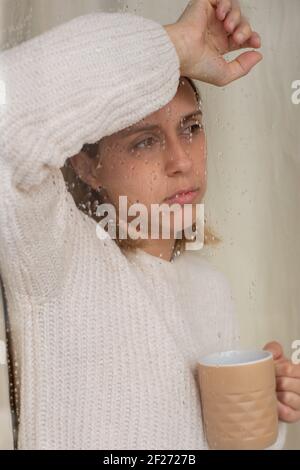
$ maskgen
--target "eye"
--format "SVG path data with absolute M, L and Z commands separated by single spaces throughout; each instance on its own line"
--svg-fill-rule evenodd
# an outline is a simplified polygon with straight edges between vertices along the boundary
M 184 131 L 189 130 L 189 131 L 188 135 L 193 134 L 201 130 L 203 130 L 204 127 L 202 123 L 197 123 L 193 124 L 189 126 L 185 129 L 186 130 Z
M 135 144 L 132 148 L 133 149 L 138 149 L 151 148 L 153 143 L 155 143 L 156 142 L 154 138 L 152 137 L 148 137 L 148 138 L 141 141 Z

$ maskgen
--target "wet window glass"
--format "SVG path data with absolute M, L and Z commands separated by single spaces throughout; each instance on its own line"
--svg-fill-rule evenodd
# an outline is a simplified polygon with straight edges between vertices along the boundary
M 300 449 L 300 332 L 299 261 L 300 93 L 300 60 L 297 31 L 300 8 L 299 0 L 190 1 L 102 0 L 0 0 L 0 406 L 4 413 L 0 431 L 0 449 L 159 449 L 254 448 Z M 256 419 L 260 410 L 264 423 Z

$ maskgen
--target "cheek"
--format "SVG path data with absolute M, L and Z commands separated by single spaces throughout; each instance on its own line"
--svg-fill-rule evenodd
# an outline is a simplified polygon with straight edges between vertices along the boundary
M 196 136 L 191 144 L 191 149 L 193 160 L 199 163 L 206 160 L 207 152 L 206 141 L 205 134 L 201 133 L 200 135 Z
M 207 152 L 206 148 L 205 139 L 200 137 L 201 138 L 195 139 L 195 140 L 191 145 L 190 154 L 190 158 L 191 158 L 193 163 L 193 167 L 198 179 L 203 181 L 206 179 L 207 161 Z
M 100 178 L 104 185 L 111 201 L 117 206 L 119 196 L 127 196 L 128 205 L 132 204 L 136 202 L 140 202 L 148 206 L 155 201 L 155 196 L 160 189 L 161 185 L 160 168 L 154 163 L 150 163 L 150 157 L 147 165 L 144 161 L 127 157 L 127 159 L 111 159 L 111 163 L 103 165 L 101 176 Z
M 144 161 L 142 162 L 135 163 L 134 168 L 130 172 L 130 176 L 127 181 L 127 192 L 128 196 L 135 200 L 134 202 L 138 201 L 144 204 L 149 208 L 150 204 L 156 202 L 161 191 L 162 185 L 162 180 L 161 171 L 160 167 L 150 161 L 146 164 Z

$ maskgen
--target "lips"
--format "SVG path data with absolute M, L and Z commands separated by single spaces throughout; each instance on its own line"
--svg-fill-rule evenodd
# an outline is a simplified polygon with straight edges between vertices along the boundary
M 164 201 L 168 201 L 172 199 L 177 199 L 177 197 L 176 196 L 188 194 L 193 192 L 197 192 L 199 189 L 199 187 L 191 187 L 193 188 L 184 189 L 180 190 L 164 199 Z
M 181 190 L 177 192 L 171 196 L 167 198 L 163 201 L 170 204 L 175 203 L 181 204 L 190 203 L 193 201 L 198 194 L 200 189 L 199 187 L 197 188 L 190 188 L 185 190 Z

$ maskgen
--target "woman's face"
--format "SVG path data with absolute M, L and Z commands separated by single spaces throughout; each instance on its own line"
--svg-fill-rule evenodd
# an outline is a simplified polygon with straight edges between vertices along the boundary
M 100 163 L 80 154 L 71 159 L 77 159 L 74 166 L 80 169 L 80 176 L 96 190 L 100 185 L 105 189 L 109 201 L 118 209 L 119 205 L 119 196 L 127 196 L 127 206 L 137 202 L 146 205 L 149 216 L 151 212 L 151 204 L 161 204 L 168 197 L 181 190 L 189 188 L 199 188 L 199 192 L 193 201 L 193 205 L 202 201 L 206 188 L 206 144 L 204 131 L 201 127 L 202 117 L 194 92 L 189 82 L 185 80 L 180 85 L 174 98 L 165 106 L 134 125 L 102 139 L 99 147 Z M 79 158 L 85 158 L 88 165 L 80 165 Z M 193 209 L 193 219 L 197 215 Z M 93 163 L 94 168 L 88 168 Z

